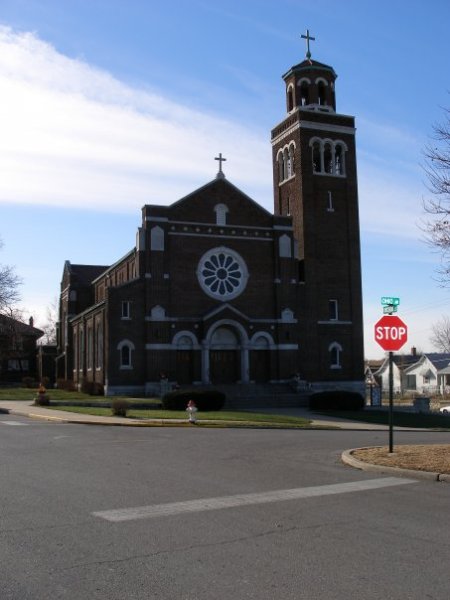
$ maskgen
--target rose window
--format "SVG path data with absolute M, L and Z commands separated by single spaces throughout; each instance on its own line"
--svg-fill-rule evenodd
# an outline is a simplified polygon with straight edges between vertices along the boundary
M 227 248 L 217 248 L 206 253 L 200 261 L 197 271 L 198 280 L 204 292 L 217 299 L 228 300 L 239 295 L 245 287 L 248 275 L 244 261 L 237 253 Z

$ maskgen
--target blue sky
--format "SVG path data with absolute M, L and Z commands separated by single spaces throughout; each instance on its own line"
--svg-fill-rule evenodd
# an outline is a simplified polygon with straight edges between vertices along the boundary
M 382 315 L 380 296 L 400 296 L 400 315 L 409 325 L 408 345 L 430 352 L 430 326 L 449 312 L 450 290 L 440 288 L 435 280 L 440 258 L 424 243 L 419 224 L 424 217 L 421 202 L 426 193 L 422 151 L 436 122 L 444 120 L 442 107 L 449 106 L 450 4 L 447 0 L 420 1 L 318 0 L 229 0 L 225 3 L 197 0 L 164 2 L 136 0 L 1 0 L 0 11 L 0 236 L 4 243 L 0 263 L 14 265 L 23 282 L 21 303 L 27 314 L 34 314 L 38 325 L 45 323 L 46 309 L 57 297 L 64 262 L 110 265 L 133 247 L 144 203 L 170 204 L 214 178 L 218 166 L 214 159 L 220 151 L 228 159 L 223 168 L 229 180 L 269 210 L 273 210 L 270 129 L 285 117 L 284 84 L 280 76 L 305 57 L 305 45 L 300 36 L 308 28 L 317 41 L 312 42 L 312 57 L 333 66 L 338 75 L 336 90 L 338 111 L 356 116 L 366 353 L 369 359 L 384 354 L 373 340 L 373 323 Z

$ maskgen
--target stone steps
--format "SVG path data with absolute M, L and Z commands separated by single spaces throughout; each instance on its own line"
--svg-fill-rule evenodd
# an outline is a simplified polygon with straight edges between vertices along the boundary
M 305 392 L 294 392 L 289 384 L 244 384 L 224 385 L 215 385 L 214 389 L 221 391 L 226 395 L 226 402 L 224 408 L 228 409 L 241 410 L 249 408 L 288 408 L 307 407 L 309 402 L 309 395 Z

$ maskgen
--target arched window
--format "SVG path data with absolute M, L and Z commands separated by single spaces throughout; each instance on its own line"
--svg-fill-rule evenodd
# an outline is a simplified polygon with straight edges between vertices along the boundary
M 328 350 L 330 354 L 330 369 L 341 369 L 341 359 L 342 347 L 338 342 L 334 342 L 329 346 Z
M 311 138 L 310 145 L 312 149 L 312 164 L 313 172 L 322 174 L 345 177 L 345 154 L 347 147 L 345 143 L 341 141 L 333 141 L 329 139 L 322 140 L 318 138 Z
M 294 106 L 293 89 L 293 87 L 294 86 L 290 85 L 287 90 L 287 104 L 288 112 L 290 112 L 293 110 Z
M 291 239 L 288 235 L 284 234 L 279 238 L 279 256 L 281 257 L 285 257 L 290 258 L 292 255 L 291 243 Z
M 289 158 L 290 172 L 290 176 L 293 176 L 295 172 L 294 155 L 295 157 L 295 148 L 294 144 L 290 144 L 289 149 Z
M 127 367 L 131 366 L 131 350 L 129 346 L 125 345 L 121 348 L 121 367 Z
M 295 165 L 294 166 L 295 152 L 295 143 L 291 141 L 291 143 L 278 151 L 277 157 L 278 169 L 278 173 L 279 183 L 281 183 L 287 179 L 293 177 L 295 173 L 294 171 Z
M 309 93 L 309 86 L 307 82 L 306 81 L 302 81 L 300 88 L 300 102 L 301 106 L 306 106 L 310 104 Z
M 226 220 L 227 214 L 229 211 L 228 207 L 224 204 L 219 204 L 214 207 L 214 210 L 216 214 L 216 224 L 219 225 L 226 225 Z
M 313 172 L 317 173 L 322 171 L 321 149 L 321 145 L 319 141 L 314 141 L 312 148 L 312 158 Z
M 326 142 L 324 145 L 324 154 L 323 152 L 324 160 L 324 172 L 328 174 L 333 174 L 333 147 L 331 143 L 332 142 Z
M 280 183 L 284 180 L 283 171 L 284 173 L 283 162 L 283 153 L 280 151 L 278 155 L 278 169 L 279 181 Z
M 326 97 L 326 87 L 324 82 L 319 80 L 317 88 L 318 92 L 318 101 L 319 105 L 324 106 L 327 104 Z
M 338 143 L 335 147 L 334 167 L 334 171 L 336 175 L 345 176 L 345 153 L 342 145 Z
M 283 179 L 287 179 L 290 175 L 290 171 L 289 156 L 288 148 L 287 147 L 284 149 L 283 156 L 283 167 L 284 165 L 283 174 L 284 175 Z
M 160 226 L 156 226 L 151 229 L 151 251 L 164 251 L 164 231 Z
M 120 369 L 132 369 L 132 352 L 135 348 L 133 343 L 128 340 L 123 340 L 118 344 L 117 348 L 119 352 Z

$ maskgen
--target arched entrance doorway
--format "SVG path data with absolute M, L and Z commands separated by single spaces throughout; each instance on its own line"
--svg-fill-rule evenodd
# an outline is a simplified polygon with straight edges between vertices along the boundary
M 265 383 L 270 380 L 270 355 L 269 342 L 267 338 L 262 336 L 259 336 L 253 341 L 252 346 L 250 363 L 251 379 L 257 383 Z
M 240 359 L 240 347 L 238 338 L 235 332 L 230 328 L 226 326 L 222 326 L 217 328 L 212 335 L 210 341 L 210 377 L 211 383 L 235 383 L 240 377 L 239 369 Z
M 177 339 L 176 362 L 176 378 L 178 383 L 183 384 L 188 384 L 192 383 L 194 374 L 193 363 L 193 342 L 191 338 L 186 335 L 182 335 Z

